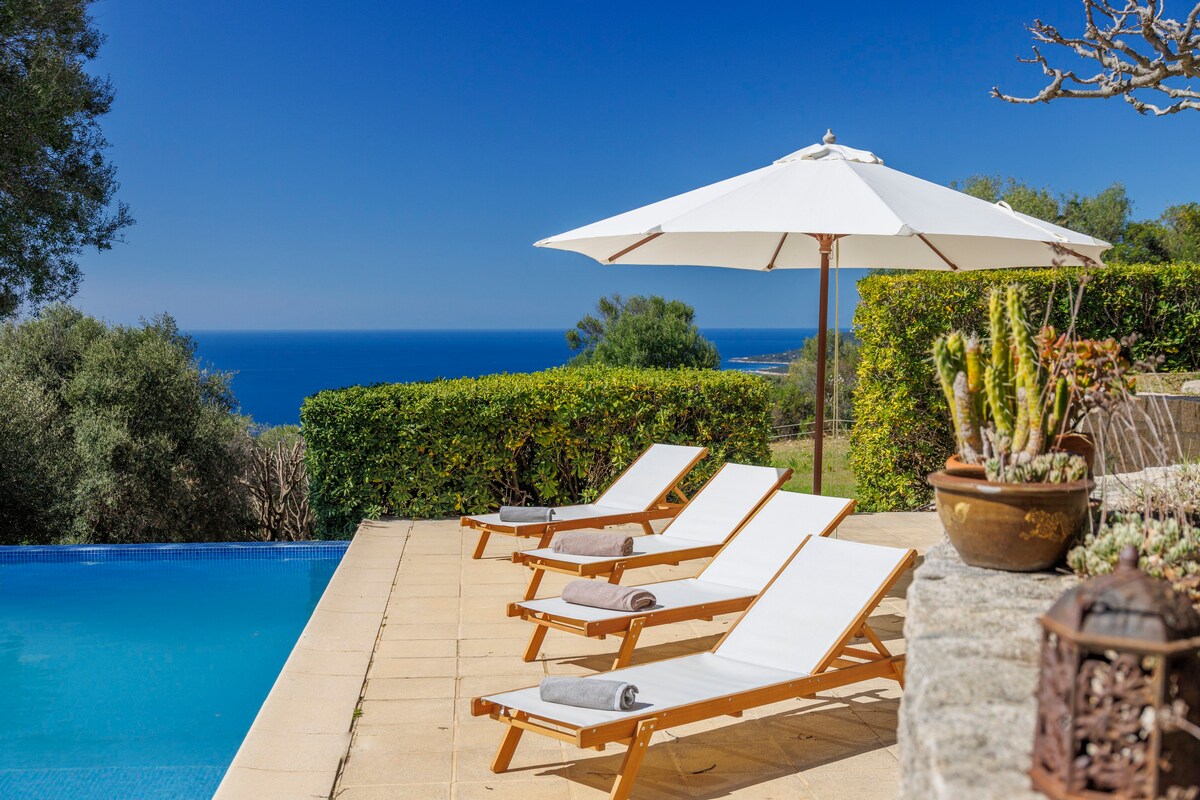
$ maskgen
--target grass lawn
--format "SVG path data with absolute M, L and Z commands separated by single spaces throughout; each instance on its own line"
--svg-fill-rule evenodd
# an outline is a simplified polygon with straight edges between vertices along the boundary
M 854 498 L 856 489 L 855 478 L 850 470 L 848 461 L 849 439 L 846 435 L 835 437 L 829 436 L 824 440 L 822 495 Z M 783 488 L 793 491 L 811 493 L 813 474 L 813 442 L 810 438 L 790 441 L 778 442 L 771 444 L 773 465 L 777 467 L 790 467 L 793 471 L 793 477 Z

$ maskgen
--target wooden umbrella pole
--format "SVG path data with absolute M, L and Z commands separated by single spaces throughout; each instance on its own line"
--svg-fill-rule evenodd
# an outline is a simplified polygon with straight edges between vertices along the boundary
M 821 495 L 823 463 L 824 415 L 826 378 L 825 372 L 826 362 L 829 269 L 832 246 L 837 237 L 826 234 L 816 236 L 820 249 L 819 323 L 817 349 L 817 365 L 815 410 L 813 495 Z

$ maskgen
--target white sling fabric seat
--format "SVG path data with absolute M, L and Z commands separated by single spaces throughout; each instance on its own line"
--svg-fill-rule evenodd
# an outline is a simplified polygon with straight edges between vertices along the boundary
M 757 597 L 810 535 L 828 535 L 853 507 L 851 500 L 779 491 L 772 495 L 722 548 L 696 578 L 642 584 L 638 586 L 656 595 L 656 606 L 632 612 L 596 608 L 565 602 L 561 597 L 519 601 L 509 605 L 508 616 L 519 616 L 535 625 L 524 659 L 532 661 L 549 627 L 591 637 L 618 634 L 625 637 L 613 667 L 626 666 L 635 646 L 640 628 L 742 611 Z
M 592 675 L 581 679 L 629 682 L 640 689 L 634 706 L 626 711 L 598 710 L 542 701 L 537 686 L 475 698 L 470 708 L 474 716 L 488 716 L 508 726 L 491 768 L 495 773 L 507 770 L 523 732 L 530 731 L 583 747 L 599 748 L 618 741 L 628 746 L 609 797 L 615 800 L 628 799 L 653 734 L 658 730 L 727 715 L 876 678 L 889 678 L 903 684 L 903 655 L 891 655 L 867 622 L 886 592 L 915 561 L 915 551 L 810 536 L 712 651 Z M 858 636 L 865 637 L 874 651 L 850 644 Z
M 625 570 L 712 556 L 743 525 L 760 506 L 790 478 L 792 470 L 728 463 L 723 465 L 661 533 L 633 537 L 633 553 L 620 556 L 590 556 L 556 552 L 552 547 L 542 547 L 513 554 L 513 562 L 525 564 L 533 571 L 524 598 L 532 600 L 545 570 L 586 577 L 609 575 L 611 582 L 618 583 Z
M 493 533 L 519 537 L 540 537 L 542 546 L 548 544 L 551 535 L 556 531 L 603 527 L 625 523 L 640 523 L 650 533 L 649 520 L 669 518 L 678 514 L 681 506 L 666 502 L 666 498 L 673 490 L 678 491 L 678 484 L 707 453 L 707 448 L 701 447 L 655 443 L 639 456 L 594 503 L 555 507 L 553 519 L 541 522 L 502 522 L 498 513 L 462 516 L 459 525 L 480 530 L 480 537 L 473 555 L 476 559 L 481 557 L 489 537 Z
M 628 712 L 589 709 L 541 701 L 537 686 L 486 696 L 486 700 L 506 708 L 525 712 L 534 717 L 580 727 L 586 727 L 614 721 L 630 715 L 642 716 L 806 677 L 803 673 L 790 672 L 736 661 L 711 652 L 697 654 L 636 666 L 590 676 L 597 679 L 629 682 L 639 687 L 638 703 Z
M 904 549 L 811 537 L 712 651 L 601 673 L 586 679 L 625 681 L 639 686 L 638 705 L 628 711 L 599 711 L 540 701 L 538 686 L 486 696 L 485 701 L 538 718 L 583 728 L 625 718 L 652 716 L 663 711 L 804 678 L 814 673 L 856 629 L 856 621 L 878 602 L 877 593 L 913 553 Z

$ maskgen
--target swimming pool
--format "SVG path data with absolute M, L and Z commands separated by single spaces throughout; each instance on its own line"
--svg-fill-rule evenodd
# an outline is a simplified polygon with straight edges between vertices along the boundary
M 156 545 L 100 547 L 0 547 L 0 797 L 44 800 L 106 798 L 209 798 L 215 790 L 346 549 L 347 542 Z

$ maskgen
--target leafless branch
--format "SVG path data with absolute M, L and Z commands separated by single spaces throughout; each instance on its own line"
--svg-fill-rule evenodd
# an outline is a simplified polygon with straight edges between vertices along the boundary
M 997 86 L 992 89 L 992 96 L 1011 103 L 1026 104 L 1045 102 L 1060 98 L 1100 98 L 1121 97 L 1139 113 L 1163 116 L 1187 109 L 1200 111 L 1200 91 L 1190 80 L 1200 79 L 1200 4 L 1196 5 L 1183 21 L 1163 18 L 1163 3 L 1158 0 L 1128 0 L 1121 8 L 1106 0 L 1083 0 L 1086 22 L 1082 37 L 1065 36 L 1058 28 L 1038 19 L 1028 27 L 1035 41 L 1033 57 L 1017 59 L 1023 63 L 1038 64 L 1049 83 L 1033 97 L 1020 97 L 1004 94 Z M 1099 66 L 1100 72 L 1087 76 L 1052 65 L 1037 45 L 1054 45 L 1067 49 L 1080 58 Z
M 308 479 L 304 455 L 304 441 L 298 438 L 290 446 L 281 442 L 272 447 L 253 442 L 249 445 L 247 473 L 240 479 L 250 495 L 252 507 L 258 522 L 260 534 L 265 541 L 291 541 L 311 538 L 314 520 L 308 500 Z

